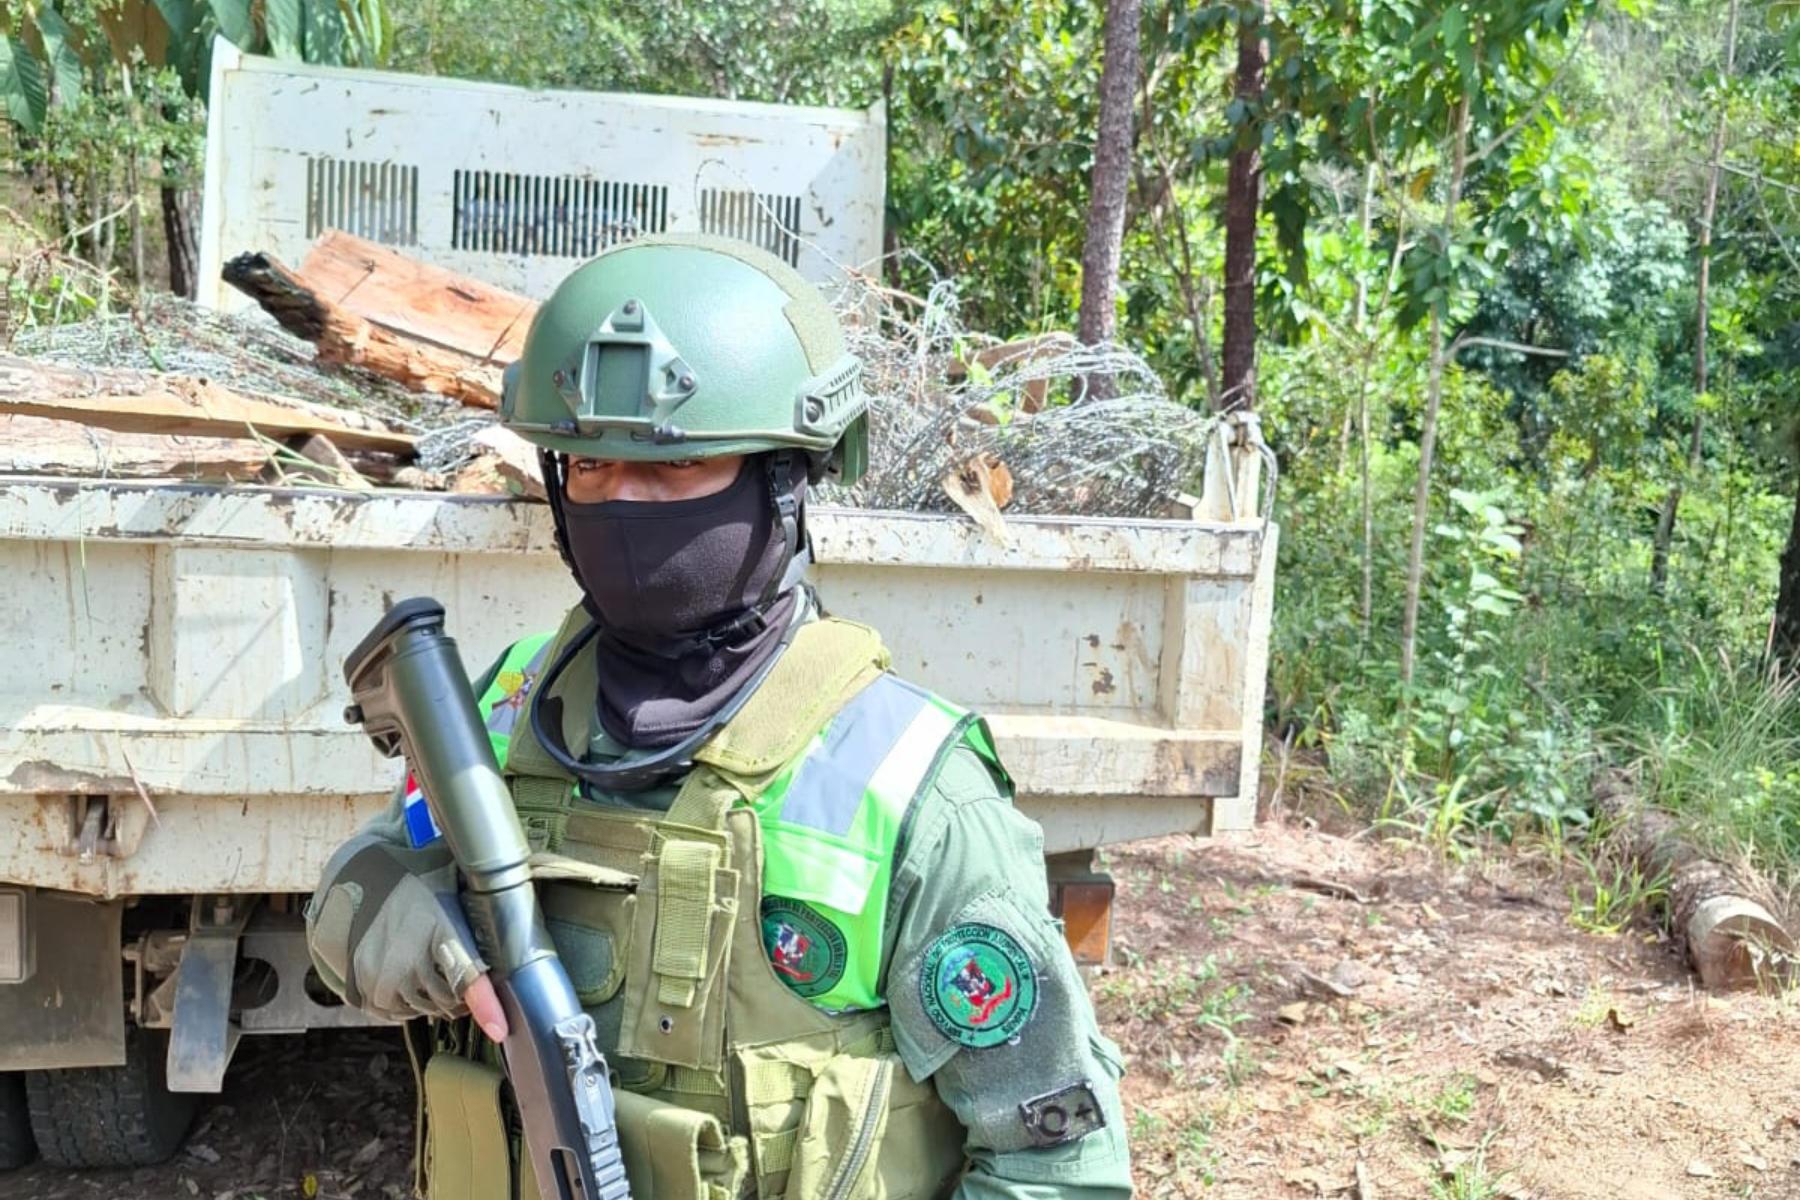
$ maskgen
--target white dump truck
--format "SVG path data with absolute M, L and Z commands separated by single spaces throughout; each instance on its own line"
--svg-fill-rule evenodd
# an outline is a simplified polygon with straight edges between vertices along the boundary
M 35 1123 L 45 1157 L 69 1166 L 155 1162 L 179 1145 L 196 1094 L 217 1091 L 240 1038 L 365 1022 L 321 988 L 305 952 L 301 908 L 329 853 L 389 798 L 397 771 L 344 716 L 343 657 L 397 599 L 435 596 L 473 670 L 522 633 L 551 628 L 575 595 L 544 505 L 497 498 L 8 476 L 0 486 L 0 1167 L 17 1164 Z M 1091 867 L 1095 847 L 1145 836 L 1247 827 L 1254 817 L 1276 533 L 1262 515 L 1261 447 L 1251 422 L 1222 424 L 1193 520 L 1013 519 L 1003 542 L 965 517 L 822 508 L 813 515 L 817 582 L 832 611 L 879 627 L 902 674 L 988 715 L 1026 811 L 1042 822 L 1057 903 L 1079 957 L 1105 954 L 1111 884 Z M 437 263 L 535 294 L 621 230 L 706 228 L 763 243 L 808 272 L 873 255 L 879 239 L 881 136 L 879 115 L 579 96 L 275 66 L 222 50 L 216 57 L 205 222 L 208 261 L 250 248 L 298 253 L 326 225 L 401 244 Z M 624 122 L 607 143 L 630 171 L 590 172 L 570 160 L 572 122 L 589 135 L 603 121 Z M 632 129 L 656 142 L 657 154 L 633 154 Z
M 27 1103 L 53 1107 L 66 1133 L 47 1153 L 72 1164 L 110 1165 L 173 1146 L 180 1093 L 217 1091 L 238 1038 L 361 1022 L 319 988 L 304 947 L 300 908 L 331 850 L 388 799 L 396 771 L 344 717 L 343 656 L 396 599 L 425 594 L 441 600 L 470 667 L 477 670 L 522 631 L 551 628 L 574 592 L 543 505 L 501 499 L 0 477 L 0 646 L 0 1045 L 0 1072 L 30 1072 L 30 1088 L 0 1088 L 0 1126 Z M 1091 955 L 1103 950 L 1110 886 L 1088 870 L 1095 846 L 1153 835 L 1247 827 L 1254 814 L 1275 531 L 1244 505 L 1239 522 L 1014 518 L 1004 547 L 965 517 L 822 509 L 814 516 L 818 584 L 833 610 L 882 629 L 901 673 L 988 714 L 1026 810 L 1043 824 L 1073 943 Z M 141 1108 L 137 1126 L 97 1118 L 95 1104 Z

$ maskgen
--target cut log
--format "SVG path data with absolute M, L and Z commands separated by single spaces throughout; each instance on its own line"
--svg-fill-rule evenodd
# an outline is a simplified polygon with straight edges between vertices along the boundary
M 503 366 L 519 358 L 537 303 L 527 297 L 409 257 L 397 251 L 338 230 L 326 230 L 302 262 L 297 274 L 314 295 L 385 329 Z
M 431 391 L 477 407 L 498 408 L 502 367 L 461 352 L 415 338 L 378 325 L 315 293 L 300 277 L 267 254 L 255 253 L 237 256 L 225 265 L 221 278 L 255 300 L 288 331 L 316 345 L 320 361 L 358 367 L 393 380 L 411 389 Z
M 77 477 L 142 478 L 177 478 L 200 482 L 228 482 L 254 479 L 270 458 L 267 444 L 246 438 L 193 437 L 118 432 L 72 421 L 20 415 L 0 415 L 0 467 L 11 473 Z
M 1787 978 L 1794 966 L 1794 941 L 1778 920 L 1752 895 L 1730 867 L 1707 857 L 1680 835 L 1672 815 L 1645 806 L 1629 772 L 1602 772 L 1595 784 L 1595 813 L 1613 826 L 1613 834 L 1646 878 L 1667 878 L 1670 927 L 1678 947 L 1709 988 L 1722 989 L 1748 986 Z
M 505 482 L 507 491 L 532 500 L 547 501 L 547 494 L 537 449 L 517 434 L 499 425 L 493 425 L 475 435 L 474 441 L 485 453 L 496 458 L 500 478 Z
M 295 434 L 329 434 L 340 448 L 382 451 L 411 456 L 413 438 L 389 432 L 349 428 L 309 411 L 245 396 L 200 378 L 121 369 L 85 369 L 0 354 L 0 414 L 14 414 L 64 420 L 125 433 L 239 438 L 259 436 L 280 440 Z

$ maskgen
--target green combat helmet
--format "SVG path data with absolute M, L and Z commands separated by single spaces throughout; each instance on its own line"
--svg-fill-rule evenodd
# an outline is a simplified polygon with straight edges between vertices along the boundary
M 848 352 L 837 316 L 814 286 L 776 256 L 733 238 L 664 235 L 636 239 L 609 250 L 572 272 L 537 313 L 520 360 L 506 370 L 500 422 L 546 452 L 581 457 L 650 462 L 790 449 L 805 454 L 815 480 L 826 475 L 848 485 L 864 474 L 868 455 L 867 397 L 861 382 L 861 361 Z

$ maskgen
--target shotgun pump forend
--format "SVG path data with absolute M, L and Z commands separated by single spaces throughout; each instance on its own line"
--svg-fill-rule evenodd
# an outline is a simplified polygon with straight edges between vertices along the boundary
M 350 723 L 361 724 L 382 755 L 405 757 L 465 881 L 461 900 L 480 951 L 487 962 L 511 1031 L 501 1049 L 542 1200 L 629 1200 L 606 1061 L 598 1048 L 593 1020 L 583 1011 L 549 936 L 533 888 L 526 840 L 467 681 L 454 640 L 443 631 L 443 606 L 427 597 L 397 603 L 347 657 L 344 670 L 353 701 L 344 714 Z

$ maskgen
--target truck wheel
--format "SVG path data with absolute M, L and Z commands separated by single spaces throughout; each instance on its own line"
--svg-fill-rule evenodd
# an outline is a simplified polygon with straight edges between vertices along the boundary
M 191 1122 L 198 1098 L 193 1094 L 169 1092 L 165 1075 L 166 1037 L 128 1027 L 126 1039 L 126 1062 L 122 1066 L 34 1071 L 25 1074 L 31 1126 L 44 1159 L 52 1165 L 71 1168 L 97 1168 L 153 1165 L 169 1159 L 179 1146 Z
M 24 1076 L 19 1073 L 0 1073 L 0 1171 L 11 1170 L 31 1162 L 37 1154 L 28 1112 Z

